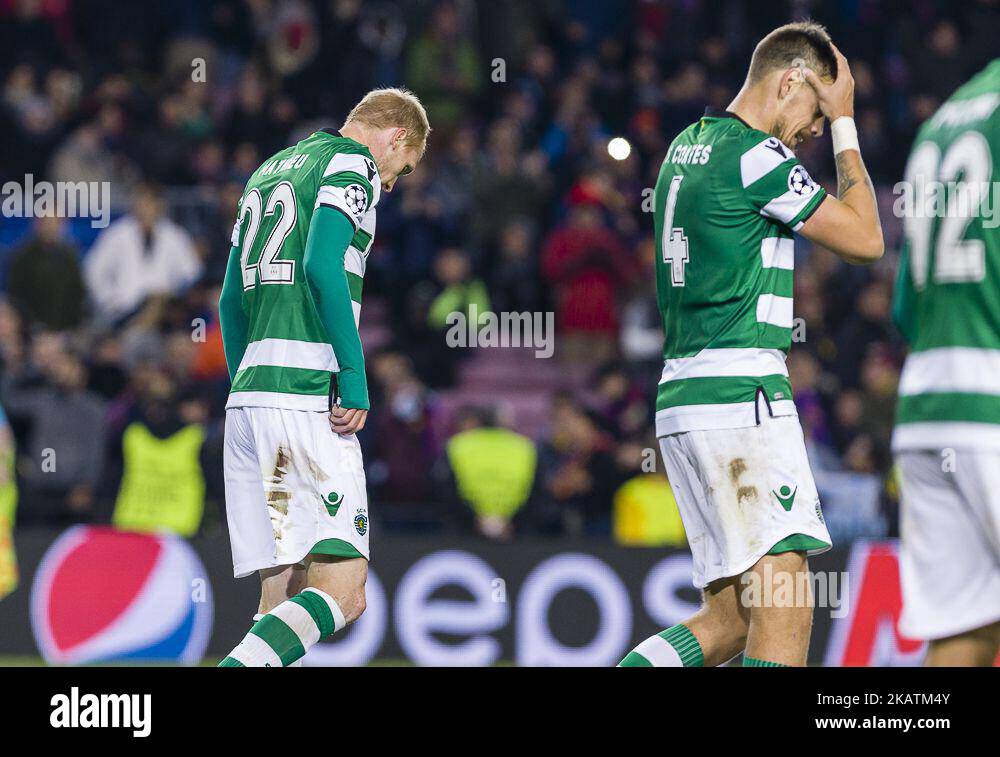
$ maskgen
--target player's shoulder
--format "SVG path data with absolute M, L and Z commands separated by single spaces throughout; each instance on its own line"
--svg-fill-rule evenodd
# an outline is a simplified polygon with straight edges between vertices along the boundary
M 794 151 L 780 139 L 757 129 L 749 127 L 742 132 L 739 150 L 739 168 L 742 185 L 745 189 L 787 162 L 797 160 Z
M 712 163 L 721 168 L 726 176 L 735 175 L 729 171 L 734 169 L 743 188 L 748 187 L 786 162 L 796 160 L 794 152 L 780 139 L 753 127 L 735 113 L 709 106 L 701 119 L 688 127 L 676 141 L 682 143 L 707 143 L 711 145 Z
M 336 135 L 332 135 L 324 141 L 324 146 L 326 161 L 323 167 L 323 176 L 327 177 L 339 173 L 354 173 L 373 184 L 379 183 L 379 179 L 377 166 L 371 153 L 366 146 L 352 139 Z
M 373 212 L 381 197 L 381 182 L 377 166 L 371 153 L 366 146 L 333 130 L 322 130 L 311 136 L 322 145 L 322 159 L 317 169 L 318 181 L 317 204 L 337 208 L 346 215 L 356 230 L 365 230 L 365 218 L 373 218 Z

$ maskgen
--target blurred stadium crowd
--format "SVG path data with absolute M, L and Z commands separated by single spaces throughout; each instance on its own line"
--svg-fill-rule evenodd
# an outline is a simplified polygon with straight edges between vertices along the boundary
M 651 413 L 662 352 L 652 269 L 652 217 L 642 206 L 671 138 L 710 105 L 724 107 L 739 88 L 755 41 L 790 17 L 809 15 L 826 24 L 853 64 L 863 156 L 881 193 L 888 254 L 876 267 L 855 269 L 802 242 L 797 252 L 796 315 L 802 320 L 788 366 L 834 539 L 894 533 L 895 509 L 888 441 L 902 352 L 889 318 L 899 224 L 890 206 L 916 128 L 956 86 L 985 64 L 994 48 L 1000 5 L 989 0 L 948 3 L 929 0 L 743 3 L 732 0 L 512 0 L 508 2 L 335 0 L 0 0 L 0 111 L 5 128 L 0 153 L 2 181 L 109 181 L 115 213 L 108 229 L 92 229 L 89 219 L 0 218 L 0 398 L 18 441 L 19 523 L 115 522 L 147 526 L 156 513 L 136 512 L 135 501 L 204 500 L 206 510 L 173 525 L 184 534 L 222 525 L 221 424 L 228 383 L 215 311 L 237 202 L 247 177 L 269 154 L 321 126 L 338 126 L 354 102 L 375 85 L 406 85 L 424 99 L 434 130 L 425 162 L 380 204 L 375 247 L 369 259 L 362 323 L 374 409 L 362 436 L 377 528 L 435 531 L 465 528 L 499 540 L 532 533 L 598 535 L 631 545 L 684 543 L 657 456 Z M 545 361 L 524 350 L 446 347 L 446 315 L 473 305 L 482 311 L 555 312 L 555 357 Z M 836 184 L 826 138 L 799 152 L 827 188 Z M 608 156 L 607 140 L 620 134 L 633 148 L 623 161 Z M 171 464 L 151 466 L 143 456 L 160 448 Z

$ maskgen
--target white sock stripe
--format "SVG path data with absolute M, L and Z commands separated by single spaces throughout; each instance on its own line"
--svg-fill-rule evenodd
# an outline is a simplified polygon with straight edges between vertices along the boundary
M 658 635 L 654 635 L 637 646 L 634 651 L 645 658 L 656 667 L 684 667 L 680 656 L 671 644 Z
M 253 617 L 253 622 L 255 623 L 262 619 L 265 615 L 266 614 L 260 613 L 255 613 Z
M 336 602 L 331 596 L 319 589 L 311 587 L 307 587 L 304 591 L 312 592 L 318 595 L 325 601 L 329 608 L 333 617 L 335 626 L 334 633 L 338 632 L 346 626 L 346 618 Z
M 272 611 L 271 615 L 280 619 L 294 631 L 299 638 L 303 648 L 307 650 L 320 639 L 319 626 L 307 610 L 295 602 L 285 601 Z
M 274 667 L 283 667 L 279 656 L 264 640 L 252 633 L 248 633 L 236 648 L 229 655 L 242 663 L 247 667 L 263 667 L 267 665 Z

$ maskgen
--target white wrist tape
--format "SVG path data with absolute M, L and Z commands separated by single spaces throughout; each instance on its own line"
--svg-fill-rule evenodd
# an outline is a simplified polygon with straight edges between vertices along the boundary
M 860 152 L 858 137 L 855 122 L 853 118 L 846 116 L 840 116 L 831 123 L 830 128 L 834 154 L 836 155 L 843 151 L 852 149 Z

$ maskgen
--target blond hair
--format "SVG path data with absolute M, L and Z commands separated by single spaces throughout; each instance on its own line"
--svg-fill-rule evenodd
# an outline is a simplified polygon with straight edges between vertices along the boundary
M 357 123 L 376 128 L 398 127 L 407 129 L 405 144 L 425 149 L 428 136 L 431 130 L 425 110 L 417 96 L 409 90 L 401 88 L 384 88 L 370 91 L 352 110 L 347 117 L 345 124 Z

